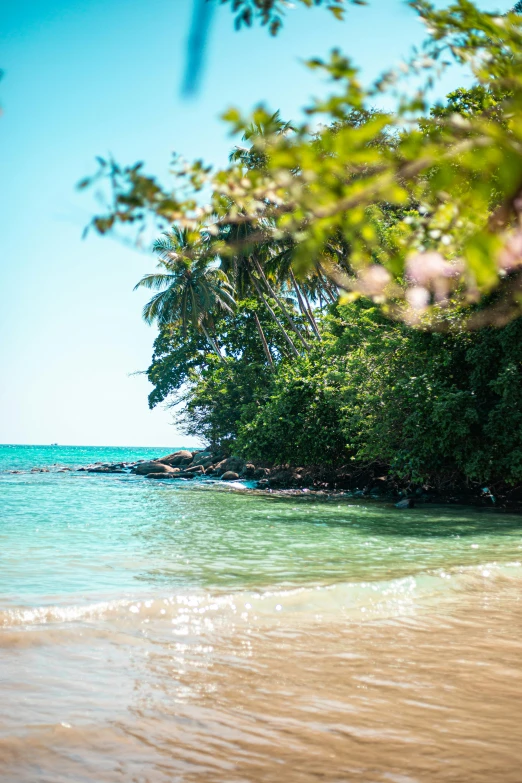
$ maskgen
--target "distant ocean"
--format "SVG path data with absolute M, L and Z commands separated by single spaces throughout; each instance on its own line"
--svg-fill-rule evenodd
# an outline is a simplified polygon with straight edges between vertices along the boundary
M 59 472 L 59 467 L 159 457 L 177 449 L 62 446 L 0 446 L 0 779 L 8 783 L 213 782 L 311 783 L 317 781 L 447 781 L 519 783 L 522 764 L 520 683 L 522 679 L 522 520 L 519 516 L 448 507 L 398 511 L 391 505 L 366 501 L 327 502 L 249 494 L 187 482 L 156 482 L 138 476 Z M 32 467 L 50 467 L 49 473 L 31 472 Z
M 139 459 L 156 458 L 173 452 L 184 446 L 168 448 L 151 447 L 73 446 L 51 445 L 0 445 L 0 470 L 23 469 L 53 465 L 76 467 L 96 462 L 134 461 Z

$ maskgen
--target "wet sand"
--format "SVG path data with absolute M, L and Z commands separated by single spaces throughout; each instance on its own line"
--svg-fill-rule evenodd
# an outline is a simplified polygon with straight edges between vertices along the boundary
M 285 612 L 257 610 L 237 595 L 221 606 L 208 594 L 203 603 L 189 597 L 103 607 L 70 621 L 48 615 L 46 622 L 30 625 L 5 616 L 0 642 L 3 699 L 0 704 L 0 778 L 7 783 L 77 783 L 204 781 L 209 783 L 347 781 L 410 783 L 446 781 L 468 783 L 519 783 L 522 778 L 522 626 L 521 577 L 499 575 L 487 580 L 474 573 L 446 600 L 407 607 L 393 616 L 356 614 L 290 604 Z

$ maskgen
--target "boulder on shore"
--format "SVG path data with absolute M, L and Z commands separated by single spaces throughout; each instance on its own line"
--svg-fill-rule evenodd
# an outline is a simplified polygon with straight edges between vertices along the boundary
M 240 479 L 238 473 L 229 470 L 222 474 L 221 479 L 222 480 L 229 481 L 236 480 Z
M 201 466 L 205 469 L 213 463 L 213 457 L 211 453 L 207 452 L 198 452 L 193 458 L 192 462 L 190 464 L 190 468 L 197 466 Z
M 192 452 L 187 450 L 181 450 L 179 451 L 158 459 L 156 462 L 162 464 L 167 465 L 172 467 L 191 463 L 193 458 Z
M 152 473 L 174 473 L 173 469 L 168 465 L 153 461 L 147 462 L 139 463 L 134 470 L 135 473 L 139 475 L 146 475 Z
M 225 473 L 230 471 L 240 473 L 244 470 L 245 466 L 245 461 L 238 457 L 233 456 L 225 459 L 221 461 L 215 465 L 215 471 L 216 475 L 221 475 Z
M 171 471 L 173 472 L 163 472 L 147 473 L 145 477 L 148 479 L 169 479 L 177 478 L 177 472 Z
M 184 470 L 185 472 L 189 472 L 197 474 L 204 474 L 205 472 L 205 468 L 200 464 L 196 465 L 189 465 L 191 466 L 185 468 Z

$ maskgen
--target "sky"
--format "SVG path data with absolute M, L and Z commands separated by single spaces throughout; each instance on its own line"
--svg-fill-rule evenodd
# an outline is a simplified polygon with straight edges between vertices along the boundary
M 97 208 L 92 195 L 75 189 L 76 182 L 96 169 L 95 156 L 111 154 L 123 164 L 143 160 L 148 171 L 163 175 L 174 150 L 188 159 L 202 158 L 215 165 L 224 164 L 233 142 L 219 115 L 231 104 L 247 111 L 262 100 L 287 119 L 300 118 L 300 109 L 326 88 L 320 77 L 303 67 L 305 58 L 324 55 L 338 46 L 359 64 L 368 80 L 398 61 L 423 39 L 423 28 L 403 0 L 371 0 L 369 7 L 352 7 L 341 24 L 323 10 L 290 9 L 284 30 L 273 40 L 263 28 L 236 32 L 228 5 L 216 9 L 207 46 L 201 85 L 196 95 L 188 99 L 181 94 L 193 0 L 3 0 L 0 11 L 0 66 L 6 74 L 0 85 L 0 320 L 0 443 L 174 446 L 199 444 L 177 430 L 174 411 L 162 408 L 149 411 L 146 398 L 152 386 L 141 372 L 149 366 L 156 329 L 145 324 L 140 316 L 147 292 L 131 290 L 138 279 L 156 265 L 152 256 L 113 239 L 81 234 Z M 458 86 L 455 73 L 447 76 L 441 92 Z M 482 8 L 506 10 L 511 2 L 484 3 Z

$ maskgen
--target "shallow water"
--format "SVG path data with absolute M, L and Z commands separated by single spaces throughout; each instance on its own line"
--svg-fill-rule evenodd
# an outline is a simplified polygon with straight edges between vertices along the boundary
M 522 520 L 519 516 L 464 509 L 433 508 L 399 512 L 388 504 L 269 498 L 210 488 L 201 482 L 155 482 L 134 476 L 28 471 L 34 465 L 71 465 L 159 456 L 161 450 L 0 447 L 0 764 L 1 781 L 97 781 L 402 781 L 521 781 Z

